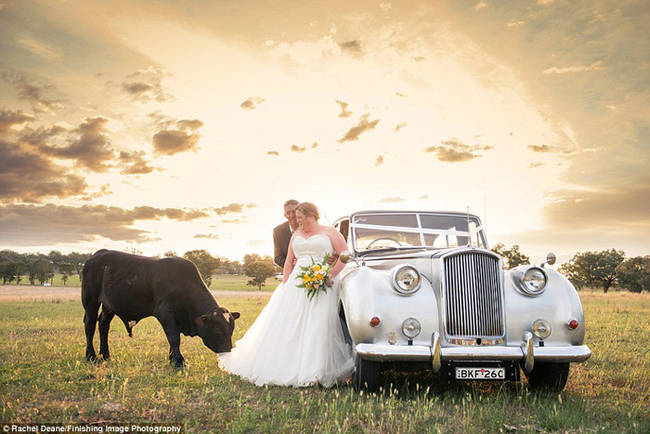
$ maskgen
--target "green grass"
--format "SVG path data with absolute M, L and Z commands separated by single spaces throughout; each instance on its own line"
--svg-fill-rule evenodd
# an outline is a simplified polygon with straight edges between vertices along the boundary
M 332 389 L 310 388 L 257 387 L 218 370 L 216 355 L 203 346 L 199 339 L 183 337 L 181 348 L 188 363 L 187 369 L 177 372 L 167 365 L 167 344 L 160 325 L 150 317 L 134 327 L 134 338 L 129 338 L 119 320 L 114 321 L 110 334 L 112 361 L 91 365 L 84 360 L 83 312 L 79 302 L 0 302 L 0 421 L 20 423 L 57 422 L 174 422 L 184 424 L 188 432 L 285 432 L 340 431 L 403 432 L 417 431 L 466 433 L 471 432 L 648 432 L 650 428 L 650 354 L 650 296 L 624 293 L 613 294 L 582 294 L 587 322 L 587 342 L 594 354 L 585 364 L 573 364 L 566 390 L 559 394 L 530 393 L 522 384 L 460 384 L 449 389 L 432 391 L 425 377 L 392 376 L 397 387 L 380 396 L 360 395 L 347 385 Z M 265 303 L 260 298 L 220 297 L 220 304 L 242 313 L 235 334 L 235 340 L 248 328 Z

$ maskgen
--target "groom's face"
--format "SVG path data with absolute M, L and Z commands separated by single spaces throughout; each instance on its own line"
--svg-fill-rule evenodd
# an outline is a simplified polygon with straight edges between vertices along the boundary
M 296 209 L 297 205 L 291 204 L 290 205 L 286 205 L 284 208 L 284 215 L 287 219 L 292 228 L 296 228 L 298 224 L 296 217 Z

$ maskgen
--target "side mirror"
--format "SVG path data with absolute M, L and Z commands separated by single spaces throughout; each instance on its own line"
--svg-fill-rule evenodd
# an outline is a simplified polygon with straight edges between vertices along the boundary
M 546 261 L 541 265 L 543 266 L 546 264 L 552 265 L 556 263 L 556 259 L 557 259 L 555 254 L 551 252 L 547 254 Z

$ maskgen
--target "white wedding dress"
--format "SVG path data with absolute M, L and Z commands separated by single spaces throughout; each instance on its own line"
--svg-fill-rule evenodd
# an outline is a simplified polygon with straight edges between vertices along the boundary
M 226 371 L 240 376 L 259 386 L 267 384 L 302 387 L 318 384 L 329 387 L 352 375 L 354 364 L 350 346 L 345 342 L 337 312 L 339 285 L 338 278 L 334 280 L 334 285 L 324 293 L 320 293 L 310 301 L 305 294 L 305 289 L 296 287 L 296 275 L 302 272 L 300 266 L 311 265 L 311 259 L 321 263 L 326 253 L 332 253 L 331 241 L 326 234 L 317 234 L 307 238 L 297 235 L 293 239 L 293 248 L 297 262 L 287 282 L 278 285 L 268 303 L 243 337 L 237 341 L 231 353 L 219 353 L 219 366 Z

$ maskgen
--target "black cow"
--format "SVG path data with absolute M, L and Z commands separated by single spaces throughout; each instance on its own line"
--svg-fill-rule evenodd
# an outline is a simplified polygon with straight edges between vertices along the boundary
M 144 317 L 155 316 L 162 325 L 170 345 L 169 360 L 176 367 L 184 366 L 184 359 L 180 351 L 180 333 L 189 336 L 199 335 L 206 346 L 215 352 L 228 352 L 233 348 L 231 339 L 238 313 L 220 307 L 204 283 L 195 265 L 191 262 L 180 257 L 151 258 L 103 249 L 95 253 L 84 265 L 82 275 L 82 302 L 85 310 L 84 319 L 86 338 L 86 358 L 90 361 L 97 360 L 93 344 L 96 323 L 99 321 L 100 353 L 105 360 L 109 359 L 108 336 L 111 321 L 116 314 L 122 320 L 130 336 L 136 323 Z M 97 318 L 100 304 L 103 310 Z

